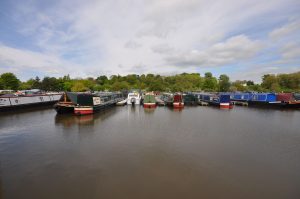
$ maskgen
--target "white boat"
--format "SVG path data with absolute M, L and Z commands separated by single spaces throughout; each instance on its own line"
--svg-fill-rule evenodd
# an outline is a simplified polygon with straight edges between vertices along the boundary
M 127 103 L 129 105 L 139 105 L 141 101 L 141 95 L 137 92 L 130 92 L 129 94 L 128 92 Z

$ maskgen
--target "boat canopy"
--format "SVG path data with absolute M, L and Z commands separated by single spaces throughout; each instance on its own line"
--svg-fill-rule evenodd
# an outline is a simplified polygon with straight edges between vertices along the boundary
M 64 93 L 66 94 L 67 100 L 68 101 L 72 102 L 74 104 L 79 104 L 77 103 L 77 99 L 78 93 L 70 92 L 69 92 Z
M 155 103 L 156 102 L 155 97 L 153 94 L 146 94 L 144 97 L 144 103 Z
M 69 101 L 73 103 L 74 104 L 78 104 L 84 106 L 93 106 L 93 97 L 96 96 L 90 93 L 82 93 L 70 92 L 66 92 L 67 101 Z M 61 101 L 64 100 L 64 96 L 63 96 Z

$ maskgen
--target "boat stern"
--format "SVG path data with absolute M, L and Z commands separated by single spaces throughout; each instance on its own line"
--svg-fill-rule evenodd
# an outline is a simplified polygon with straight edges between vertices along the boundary
M 93 112 L 93 107 L 75 107 L 74 110 L 75 115 L 86 115 L 93 114 L 94 110 Z

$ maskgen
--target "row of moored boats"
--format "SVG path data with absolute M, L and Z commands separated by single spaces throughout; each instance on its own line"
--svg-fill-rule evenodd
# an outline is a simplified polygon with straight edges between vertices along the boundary
M 164 93 L 157 95 L 153 93 L 147 93 L 141 96 L 139 93 L 129 93 L 128 95 L 127 104 L 135 105 L 136 104 L 144 104 L 144 108 L 152 108 L 159 105 L 171 106 L 175 108 L 182 108 L 186 105 L 212 105 L 217 106 L 221 108 L 228 109 L 233 108 L 234 104 L 238 105 L 257 106 L 271 107 L 292 108 L 300 108 L 300 94 L 294 93 L 265 93 L 243 92 L 221 93 L 193 92 L 188 93 Z
M 222 93 L 193 92 L 185 93 L 153 93 L 155 92 L 142 93 L 138 91 L 132 91 L 127 94 L 126 97 L 120 92 L 96 92 L 92 93 L 86 92 L 75 92 L 53 93 L 43 93 L 39 91 L 30 90 L 25 92 L 10 94 L 6 94 L 0 95 L 0 110 L 13 109 L 23 107 L 47 105 L 55 104 L 54 107 L 57 113 L 72 113 L 78 115 L 92 114 L 107 107 L 110 107 L 114 105 L 142 105 L 146 108 L 154 108 L 158 105 L 169 106 L 177 109 L 181 109 L 186 105 L 213 105 L 225 109 L 232 109 L 234 104 L 238 104 L 252 106 L 257 106 L 289 108 L 300 108 L 300 94 L 294 93 L 258 93 L 244 92 Z

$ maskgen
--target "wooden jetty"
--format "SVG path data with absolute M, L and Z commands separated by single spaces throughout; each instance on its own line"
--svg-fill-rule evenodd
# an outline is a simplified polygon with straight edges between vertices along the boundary
M 198 101 L 198 105 L 203 106 L 208 106 L 210 104 L 208 102 L 200 101 Z
M 248 102 L 242 101 L 233 101 L 231 102 L 235 105 L 245 106 L 248 106 Z

